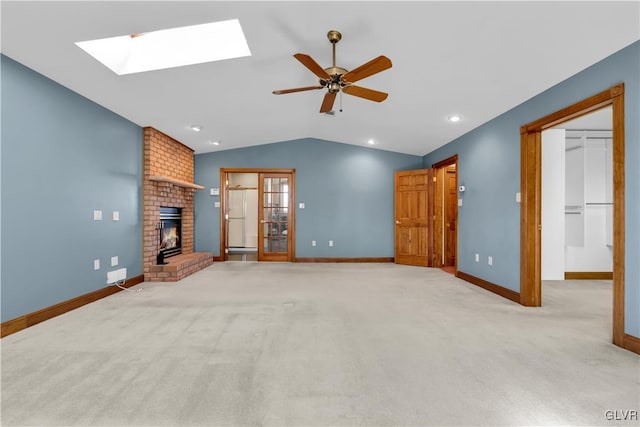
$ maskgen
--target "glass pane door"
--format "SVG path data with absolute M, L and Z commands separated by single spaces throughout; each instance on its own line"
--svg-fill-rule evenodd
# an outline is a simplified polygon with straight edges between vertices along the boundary
M 290 260 L 290 254 L 291 242 L 289 231 L 289 227 L 291 192 L 290 193 L 291 174 L 260 174 L 261 195 L 260 220 L 261 224 L 259 260 L 284 261 Z

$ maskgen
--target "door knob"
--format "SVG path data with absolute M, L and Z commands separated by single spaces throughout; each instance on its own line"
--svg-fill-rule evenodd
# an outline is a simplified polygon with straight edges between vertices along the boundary
M 261 218 L 260 223 L 265 223 L 266 221 L 262 219 Z
M 398 225 L 399 225 L 402 223 L 398 220 L 397 220 L 394 222 Z

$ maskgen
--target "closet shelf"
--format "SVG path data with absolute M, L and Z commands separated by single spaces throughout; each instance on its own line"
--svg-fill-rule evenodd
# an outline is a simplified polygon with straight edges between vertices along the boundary
M 162 182 L 166 182 L 180 187 L 193 189 L 196 190 L 201 190 L 205 188 L 205 187 L 197 184 L 184 181 L 172 178 L 161 176 L 150 176 L 149 179 L 151 181 Z

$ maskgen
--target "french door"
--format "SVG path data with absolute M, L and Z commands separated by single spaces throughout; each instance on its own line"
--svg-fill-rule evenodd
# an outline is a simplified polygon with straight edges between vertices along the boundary
M 261 172 L 259 176 L 259 200 L 258 255 L 258 261 L 293 261 L 293 217 L 295 209 L 294 202 L 294 182 L 292 173 L 281 173 Z

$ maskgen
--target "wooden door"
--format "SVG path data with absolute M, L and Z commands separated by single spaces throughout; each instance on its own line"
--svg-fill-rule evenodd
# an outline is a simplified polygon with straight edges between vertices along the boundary
M 444 212 L 444 266 L 456 266 L 457 240 L 457 219 L 458 195 L 456 169 L 455 166 L 450 166 L 445 171 L 444 191 L 445 195 Z
M 293 196 L 294 192 L 293 175 L 289 173 L 259 173 L 259 218 L 258 241 L 258 261 L 293 261 L 293 222 L 292 218 L 294 205 Z
M 434 266 L 433 236 L 434 188 L 435 172 L 431 169 L 408 171 L 399 171 L 395 173 L 395 246 L 394 255 L 396 263 L 401 264 L 420 266 Z

